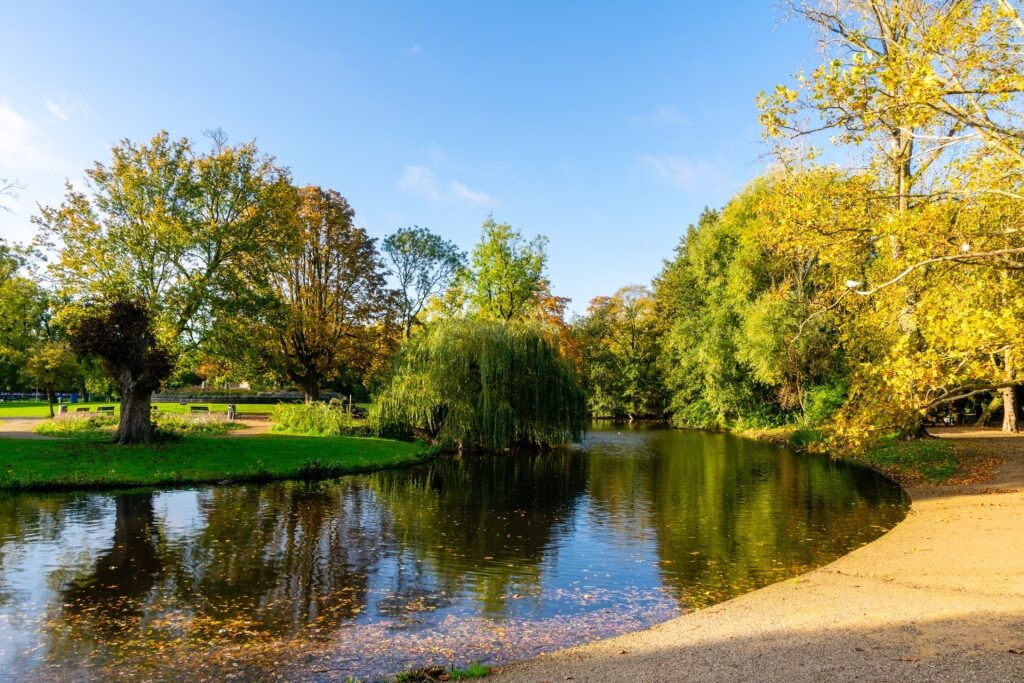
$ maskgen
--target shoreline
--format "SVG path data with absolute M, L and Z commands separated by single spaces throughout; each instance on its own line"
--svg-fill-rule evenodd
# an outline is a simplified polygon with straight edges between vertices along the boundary
M 974 459 L 991 462 L 989 477 L 981 482 L 904 486 L 912 502 L 907 517 L 888 533 L 823 567 L 647 629 L 499 667 L 493 677 L 503 681 L 650 681 L 985 680 L 1019 680 L 1024 678 L 1024 492 L 1024 435 L 1007 435 L 991 430 L 935 429 L 936 436 L 951 439 Z

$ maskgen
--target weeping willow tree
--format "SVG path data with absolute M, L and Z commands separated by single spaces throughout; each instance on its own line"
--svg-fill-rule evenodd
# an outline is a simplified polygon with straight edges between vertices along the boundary
M 402 345 L 391 380 L 374 402 L 374 416 L 382 432 L 411 429 L 426 433 L 443 447 L 464 450 L 496 450 L 536 446 L 542 447 L 581 440 L 587 417 L 585 397 L 573 368 L 536 330 L 524 325 L 477 320 L 451 320 L 437 324 Z

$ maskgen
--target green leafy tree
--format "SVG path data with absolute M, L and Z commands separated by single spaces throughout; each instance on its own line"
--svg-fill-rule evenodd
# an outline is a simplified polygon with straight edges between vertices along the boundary
M 384 432 L 415 430 L 423 432 L 443 446 L 461 450 L 498 450 L 524 446 L 545 446 L 580 440 L 586 421 L 586 401 L 574 369 L 534 326 L 468 319 L 455 319 L 437 323 L 402 344 L 391 380 L 374 400 L 372 416 Z
M 454 281 L 459 272 L 465 267 L 465 254 L 457 246 L 424 228 L 416 226 L 409 228 L 403 228 L 385 238 L 382 244 L 382 250 L 390 265 L 391 274 L 397 279 L 401 318 L 405 337 L 410 338 L 413 326 L 419 322 L 418 316 L 431 298 L 441 296 Z
M 546 237 L 538 236 L 528 241 L 508 224 L 495 222 L 491 217 L 484 222 L 481 239 L 471 253 L 469 269 L 464 272 L 464 283 L 471 311 L 484 318 L 508 322 L 526 318 L 537 305 L 540 299 L 550 294 L 550 285 L 546 277 Z
M 51 341 L 40 342 L 33 347 L 26 357 L 22 371 L 25 380 L 32 385 L 43 390 L 46 394 L 51 419 L 53 416 L 56 390 L 72 388 L 80 378 L 82 373 L 75 354 L 65 341 Z
M 40 226 L 42 243 L 58 254 L 49 268 L 62 296 L 77 306 L 92 302 L 135 301 L 152 315 L 154 331 L 163 347 L 174 353 L 202 345 L 224 311 L 256 310 L 265 303 L 271 268 L 292 240 L 290 216 L 294 211 L 295 193 L 284 170 L 250 143 L 232 146 L 216 133 L 212 150 L 200 153 L 189 139 L 174 140 L 162 132 L 145 145 L 125 140 L 113 148 L 110 164 L 97 163 L 87 171 L 87 186 L 82 192 L 69 185 L 62 205 L 44 208 L 34 221 Z M 150 408 L 146 389 L 155 383 L 126 381 L 120 387 L 136 387 L 121 399 L 130 405 L 123 406 L 121 443 L 132 443 L 151 439 L 148 420 L 134 419 Z
M 654 299 L 650 291 L 641 286 L 627 286 L 610 297 L 598 297 L 591 301 L 586 316 L 575 322 L 574 332 L 582 347 L 585 386 L 591 414 L 602 417 L 616 417 L 627 416 L 631 419 L 646 416 L 661 417 L 664 412 L 665 394 L 659 362 L 663 326 L 658 318 Z

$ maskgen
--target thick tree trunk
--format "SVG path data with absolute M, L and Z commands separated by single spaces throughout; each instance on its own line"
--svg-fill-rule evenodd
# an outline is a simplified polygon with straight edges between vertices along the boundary
M 55 396 L 52 388 L 47 388 L 46 391 L 50 416 L 51 419 L 54 418 L 54 410 Z
M 151 403 L 152 391 L 136 389 L 134 382 L 122 382 L 121 399 L 121 410 L 118 429 L 115 438 L 117 444 L 126 445 L 152 443 L 154 435 L 151 412 Z
M 1016 387 L 1007 387 L 1002 390 L 1003 400 L 1003 407 L 1004 413 L 1002 427 L 1002 432 L 1017 433 L 1019 430 L 1017 412 Z
M 320 378 L 319 374 L 311 370 L 307 370 L 302 382 L 301 386 L 307 403 L 312 403 L 320 400 Z

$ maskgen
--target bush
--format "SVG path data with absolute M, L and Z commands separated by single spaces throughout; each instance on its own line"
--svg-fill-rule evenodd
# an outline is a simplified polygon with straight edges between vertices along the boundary
M 804 422 L 811 427 L 822 425 L 829 421 L 836 412 L 843 406 L 847 399 L 849 387 L 845 380 L 838 380 L 833 382 L 813 387 L 807 391 L 804 402 L 805 407 Z
M 156 418 L 157 431 L 164 434 L 175 436 L 213 436 L 222 435 L 231 430 L 245 427 L 234 422 L 223 422 L 211 416 L 190 416 L 163 414 Z
M 93 415 L 86 417 L 77 417 L 67 416 L 39 423 L 35 428 L 35 432 L 42 435 L 66 438 L 108 438 L 113 436 L 118 423 L 118 418 L 112 415 Z
M 313 436 L 371 436 L 377 432 L 366 420 L 355 419 L 339 404 L 330 405 L 323 403 L 306 403 L 302 404 L 279 404 L 271 415 L 273 432 Z
M 103 439 L 112 437 L 117 428 L 118 417 L 110 415 L 94 415 L 86 417 L 69 416 L 43 422 L 37 425 L 35 429 L 37 434 L 66 438 L 91 439 Z M 240 424 L 220 421 L 210 416 L 187 417 L 180 415 L 163 414 L 156 417 L 155 422 L 157 432 L 163 435 L 175 437 L 190 436 L 212 436 L 221 435 L 232 429 L 243 428 Z

